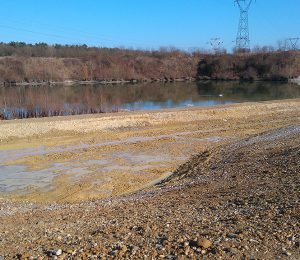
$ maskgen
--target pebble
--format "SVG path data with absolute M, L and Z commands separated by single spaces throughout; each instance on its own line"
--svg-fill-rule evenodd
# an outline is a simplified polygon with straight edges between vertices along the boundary
M 236 248 L 230 248 L 230 252 L 235 255 L 238 254 L 239 250 Z
M 231 239 L 234 239 L 238 236 L 235 234 L 228 234 L 227 237 Z
M 122 246 L 122 251 L 125 252 L 128 250 L 127 246 L 125 245 Z
M 292 255 L 289 251 L 285 250 L 283 250 L 283 254 L 287 256 L 291 256 Z
M 56 256 L 60 256 L 62 253 L 62 249 L 59 249 L 55 252 Z
M 198 245 L 198 246 L 203 247 L 201 248 L 207 249 L 211 247 L 212 246 L 212 242 L 210 240 L 206 239 L 200 239 L 197 241 Z

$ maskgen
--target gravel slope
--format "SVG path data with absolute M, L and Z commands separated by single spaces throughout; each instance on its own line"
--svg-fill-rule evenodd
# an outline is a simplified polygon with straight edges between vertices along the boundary
M 177 170 L 173 176 L 151 189 L 116 199 L 63 205 L 39 206 L 1 201 L 0 244 L 0 253 L 5 259 L 37 257 L 49 259 L 79 259 L 118 258 L 145 259 L 158 258 L 172 259 L 183 258 L 194 259 L 201 258 L 212 259 L 221 257 L 223 259 L 264 259 L 285 258 L 300 259 L 299 234 L 300 156 L 300 125 L 293 125 L 248 138 L 225 146 L 214 148 L 196 156 Z

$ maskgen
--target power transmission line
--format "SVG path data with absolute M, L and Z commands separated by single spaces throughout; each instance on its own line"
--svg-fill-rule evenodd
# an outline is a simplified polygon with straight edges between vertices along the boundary
M 78 39 L 68 37 L 55 34 L 51 34 L 47 33 L 34 31 L 23 28 L 18 28 L 10 26 L 2 25 L 0 25 L 1 28 L 4 28 L 16 31 L 21 31 L 33 34 L 49 37 L 58 38 L 62 39 L 73 40 L 78 41 Z
M 32 27 L 33 25 L 34 29 L 35 30 L 13 27 L 10 24 L 9 26 L 3 25 L 9 29 L 26 31 L 31 33 L 43 35 L 48 36 L 52 36 L 58 38 L 73 39 L 75 38 L 70 37 L 66 37 L 65 38 L 66 34 L 72 33 L 76 34 L 77 38 L 79 35 L 80 37 L 85 39 L 87 38 L 95 40 L 102 42 L 104 41 L 105 42 L 118 43 L 117 36 L 107 35 L 98 34 L 72 28 L 67 28 L 60 26 L 55 25 L 55 26 L 42 22 L 44 21 L 24 20 L 7 19 L 4 21 L 7 21 L 11 23 L 15 23 L 22 24 L 23 28 L 26 24 Z M 141 41 L 140 40 L 128 39 L 129 40 L 121 41 L 126 43 L 127 44 L 145 44 L 150 45 L 150 43 Z M 55 34 L 49 33 L 42 33 L 49 30 L 50 27 L 50 30 L 55 30 L 56 32 Z M 42 27 L 40 28 L 43 32 L 39 32 L 38 27 Z M 64 36 L 56 34 L 61 32 Z
M 15 31 L 20 31 L 32 34 L 48 37 L 67 40 L 70 41 L 75 41 L 77 46 L 78 45 L 85 44 L 87 41 L 87 39 L 92 39 L 95 43 L 94 45 L 88 44 L 91 46 L 98 46 L 98 41 L 102 42 L 102 46 L 106 46 L 103 43 L 104 42 L 117 43 L 112 45 L 120 48 L 124 48 L 126 47 L 120 46 L 122 44 L 121 40 L 112 39 L 106 38 L 100 38 L 97 35 L 93 36 L 92 34 L 86 33 L 85 34 L 90 37 L 81 36 L 83 38 L 75 38 L 71 36 L 69 38 L 66 33 L 63 35 L 55 33 L 55 34 L 34 30 L 23 28 L 1 24 L 0 23 L 0 28 L 3 28 Z M 145 42 L 137 42 L 125 40 L 124 42 L 127 43 L 133 43 L 143 45 L 147 44 L 149 46 L 154 44 L 155 43 Z M 157 47 L 139 48 L 137 47 L 138 49 L 149 50 L 151 51 L 159 49 L 161 47 Z M 178 48 L 183 51 L 188 49 L 190 47 L 186 46 L 178 46 L 177 44 L 176 48 Z M 173 47 L 170 45 L 166 45 L 168 46 L 160 46 L 163 47 Z M 77 36 L 78 37 L 79 36 L 80 37 L 79 33 L 78 31 Z M 129 46 L 126 48 L 133 48 Z M 119 45 L 116 44 L 119 43 Z

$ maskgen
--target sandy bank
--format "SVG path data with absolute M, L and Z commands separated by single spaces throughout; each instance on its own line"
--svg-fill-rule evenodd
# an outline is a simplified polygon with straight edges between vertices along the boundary
M 26 200 L 45 203 L 60 202 L 73 202 L 114 197 L 130 193 L 149 186 L 173 172 L 193 155 L 208 149 L 268 130 L 290 125 L 300 121 L 300 99 L 269 102 L 239 104 L 206 108 L 171 109 L 171 110 L 128 112 L 109 114 L 18 120 L 0 122 L 0 166 L 1 170 L 0 179 L 0 196 L 15 199 L 22 201 Z
M 89 133 L 99 131 L 111 131 L 119 129 L 134 128 L 140 128 L 161 125 L 184 123 L 196 121 L 215 120 L 226 120 L 242 118 L 246 119 L 254 115 L 270 115 L 278 113 L 287 113 L 290 111 L 300 111 L 300 99 L 275 101 L 255 103 L 247 103 L 223 106 L 219 106 L 208 108 L 198 108 L 176 109 L 155 111 L 123 112 L 112 114 L 88 115 L 61 117 L 46 118 L 5 121 L 0 121 L 0 138 L 3 140 L 15 137 L 20 138 L 24 138 L 32 136 L 50 135 L 55 135 L 55 132 L 66 132 Z

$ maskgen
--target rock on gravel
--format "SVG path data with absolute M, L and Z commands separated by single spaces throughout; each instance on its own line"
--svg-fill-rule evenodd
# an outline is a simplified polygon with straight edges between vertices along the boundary
M 198 245 L 198 246 L 203 247 L 201 248 L 207 249 L 211 247 L 212 246 L 212 242 L 210 240 L 206 239 L 200 239 L 197 241 Z

